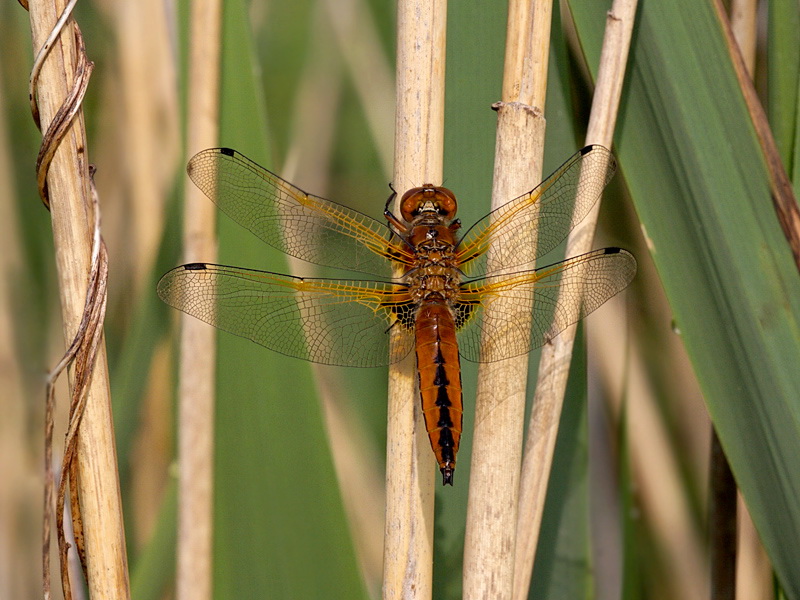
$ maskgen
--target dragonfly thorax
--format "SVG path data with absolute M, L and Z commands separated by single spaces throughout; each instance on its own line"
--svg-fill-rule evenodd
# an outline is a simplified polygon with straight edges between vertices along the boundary
M 453 253 L 453 249 L 456 245 L 453 230 L 449 227 L 437 223 L 432 225 L 424 224 L 415 224 L 408 235 L 407 240 L 418 256 L 427 253 L 434 252 Z
M 407 273 L 405 280 L 409 287 L 409 294 L 414 301 L 419 303 L 434 302 L 443 302 L 451 304 L 457 300 L 461 274 L 455 263 L 455 257 L 452 247 L 448 249 L 440 249 L 428 251 L 421 248 L 417 255 L 419 265 Z
M 457 300 L 459 292 L 459 273 L 457 269 L 450 269 L 442 267 L 431 267 L 427 269 L 419 269 L 412 272 L 408 275 L 407 282 L 409 286 L 409 294 L 414 301 L 420 305 L 431 302 L 453 304 Z

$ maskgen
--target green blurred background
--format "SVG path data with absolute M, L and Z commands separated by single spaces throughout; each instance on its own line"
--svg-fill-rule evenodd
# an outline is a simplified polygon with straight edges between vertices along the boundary
M 531 598 L 699 598 L 707 595 L 706 478 L 710 414 L 786 598 L 799 598 L 800 468 L 799 276 L 772 210 L 766 167 L 734 76 L 717 17 L 710 4 L 683 0 L 671 3 L 641 2 L 613 150 L 622 165 L 604 200 L 596 246 L 619 245 L 636 253 L 641 271 L 630 290 L 588 319 L 586 352 L 576 353 L 550 487 Z M 81 2 L 76 13 L 96 68 L 85 104 L 90 160 L 95 162 L 111 268 L 106 332 L 133 592 L 136 600 L 171 596 L 175 537 L 175 353 L 178 316 L 153 293 L 158 276 L 181 261 L 180 228 L 184 165 L 188 2 Z M 316 367 L 278 355 L 233 336 L 220 333 L 216 448 L 214 598 L 379 598 L 382 555 L 387 371 Z M 300 186 L 379 218 L 392 180 L 395 4 L 376 0 L 229 1 L 225 5 L 219 145 L 231 146 Z M 50 225 L 36 194 L 34 163 L 40 138 L 28 114 L 27 82 L 32 56 L 27 12 L 13 2 L 0 5 L 0 361 L 0 409 L 0 598 L 29 598 L 39 590 L 43 375 L 63 351 Z M 450 3 L 448 19 L 444 184 L 456 192 L 462 221 L 468 226 L 489 210 L 496 118 L 489 106 L 500 98 L 506 18 L 503 2 Z M 552 170 L 582 145 L 608 2 L 573 0 L 555 10 L 548 91 L 545 173 Z M 754 75 L 790 179 L 800 176 L 799 78 L 800 6 L 780 0 L 758 14 L 763 35 Z M 455 487 L 436 490 L 434 590 L 436 599 L 459 598 L 476 368 L 464 364 L 465 430 Z M 285 259 L 221 216 L 219 262 L 288 272 Z M 760 597 L 772 597 L 772 569 L 751 528 L 742 527 L 741 589 L 752 583 Z M 531 354 L 531 397 L 539 354 Z

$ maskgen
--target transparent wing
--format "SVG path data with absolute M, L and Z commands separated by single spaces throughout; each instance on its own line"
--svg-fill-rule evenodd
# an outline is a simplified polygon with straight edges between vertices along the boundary
M 177 267 L 164 275 L 157 285 L 158 296 L 166 303 L 220 329 L 251 340 L 279 353 L 323 364 L 364 367 L 385 365 L 402 358 L 413 349 L 413 306 L 404 285 L 387 282 L 299 278 L 273 273 L 205 263 L 195 263 Z M 390 352 L 388 330 L 394 330 L 397 341 Z
M 598 144 L 581 149 L 536 188 L 493 211 L 479 221 L 464 235 L 457 248 L 457 257 L 463 271 L 472 277 L 493 273 L 505 272 L 544 255 L 556 247 L 587 214 L 597 201 L 616 170 L 616 163 L 610 151 Z M 491 265 L 487 260 L 487 252 L 491 246 Z
M 413 258 L 405 248 L 391 243 L 391 233 L 387 226 L 364 214 L 341 205 L 306 193 L 232 149 L 217 148 L 201 151 L 188 162 L 187 171 L 192 180 L 225 214 L 270 245 L 285 253 L 311 263 L 373 274 L 388 278 L 392 276 L 392 261 L 408 263 Z
M 636 274 L 636 261 L 630 253 L 617 247 L 597 250 L 536 270 L 493 276 L 465 282 L 462 286 L 461 295 L 455 309 L 458 342 L 461 355 L 468 360 L 478 362 L 491 362 L 523 354 L 546 343 L 568 327 L 596 309 L 627 286 Z M 533 299 L 533 312 L 529 307 Z

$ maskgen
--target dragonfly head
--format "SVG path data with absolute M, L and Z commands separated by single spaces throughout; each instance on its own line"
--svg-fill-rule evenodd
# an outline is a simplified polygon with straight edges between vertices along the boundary
M 400 203 L 400 212 L 405 221 L 411 223 L 421 215 L 437 215 L 446 219 L 453 219 L 457 210 L 457 203 L 454 193 L 447 188 L 434 186 L 426 183 L 424 186 L 410 189 L 403 196 Z

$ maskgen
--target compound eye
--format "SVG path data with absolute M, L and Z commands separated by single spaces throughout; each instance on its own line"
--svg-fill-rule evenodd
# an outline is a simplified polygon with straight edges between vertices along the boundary
M 438 213 L 443 216 L 449 218 L 453 218 L 457 211 L 457 202 L 454 193 L 450 190 L 443 187 L 437 188 Z
M 407 222 L 411 222 L 419 214 L 421 206 L 426 202 L 424 195 L 426 188 L 418 188 L 409 189 L 403 196 L 400 203 L 400 212 L 403 219 Z

